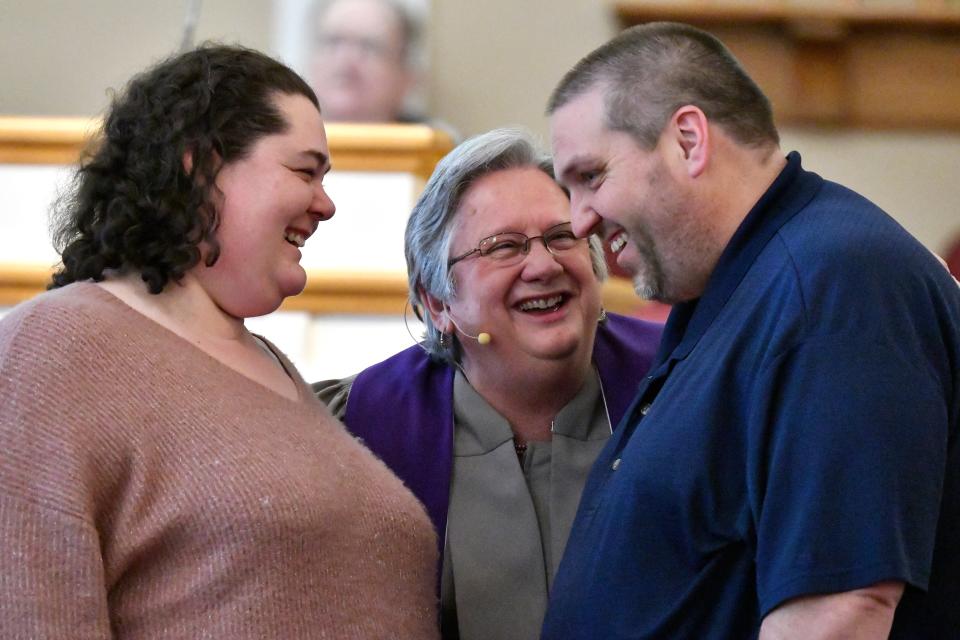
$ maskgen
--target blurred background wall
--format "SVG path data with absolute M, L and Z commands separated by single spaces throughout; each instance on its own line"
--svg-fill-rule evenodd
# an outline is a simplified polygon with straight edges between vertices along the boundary
M 465 136 L 506 124 L 523 124 L 547 138 L 547 125 L 542 113 L 546 97 L 556 81 L 579 57 L 614 34 L 618 28 L 609 5 L 595 0 L 436 0 L 431 3 L 428 36 L 429 71 L 425 84 L 428 112 Z M 98 115 L 107 104 L 110 87 L 119 88 L 131 74 L 178 48 L 189 0 L 89 0 L 83 3 L 58 0 L 0 0 L 0 113 L 10 115 Z M 830 178 L 848 184 L 885 207 L 925 244 L 940 251 L 960 228 L 960 130 L 903 130 L 863 131 L 816 127 L 782 127 L 785 149 L 800 149 L 808 166 Z M 237 42 L 276 54 L 284 52 L 283 21 L 288 21 L 291 8 L 307 0 L 204 0 L 195 38 Z M 960 83 L 957 75 L 944 74 L 944 83 Z

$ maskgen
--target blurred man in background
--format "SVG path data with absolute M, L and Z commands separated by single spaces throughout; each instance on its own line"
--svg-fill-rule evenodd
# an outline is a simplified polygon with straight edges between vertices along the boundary
M 409 99 L 417 78 L 416 68 L 421 23 L 408 6 L 397 0 L 319 0 L 310 15 L 311 36 L 306 75 L 317 94 L 326 121 L 365 122 L 413 122 L 421 119 L 409 106 Z

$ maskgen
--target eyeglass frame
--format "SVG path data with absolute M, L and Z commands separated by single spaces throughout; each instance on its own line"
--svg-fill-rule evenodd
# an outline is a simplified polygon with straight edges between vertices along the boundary
M 327 55 L 335 53 L 337 49 L 352 47 L 365 59 L 389 62 L 397 62 L 403 59 L 403 51 L 398 51 L 388 43 L 376 38 L 360 36 L 345 35 L 337 33 L 324 33 L 317 36 L 315 41 L 317 48 L 325 51 Z
M 540 240 L 545 248 L 551 255 L 555 256 L 558 254 L 548 244 L 547 237 L 553 235 L 553 232 L 563 227 L 568 228 L 576 243 L 586 238 L 577 238 L 573 232 L 571 222 L 563 222 L 550 227 L 539 236 L 528 237 L 524 233 L 511 231 L 498 233 L 481 239 L 476 247 L 460 255 L 449 259 L 447 267 L 448 272 L 458 263 L 478 253 L 482 258 L 491 254 L 489 252 L 484 254 L 483 244 L 488 241 L 494 241 L 497 237 L 508 235 L 510 236 L 523 237 L 524 241 L 520 248 L 520 255 L 524 256 L 529 255 L 533 240 Z M 562 249 L 559 251 L 565 251 L 569 249 Z

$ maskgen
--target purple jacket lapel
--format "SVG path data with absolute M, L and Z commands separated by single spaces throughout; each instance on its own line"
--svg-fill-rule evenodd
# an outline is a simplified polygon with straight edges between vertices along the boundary
M 346 425 L 397 474 L 423 503 L 437 530 L 441 556 L 446 528 L 453 449 L 453 367 L 433 361 L 419 346 L 413 346 L 380 363 L 365 370 L 357 376 L 351 389 L 344 418 Z M 607 322 L 600 326 L 595 340 L 594 355 L 612 427 L 618 426 L 634 396 L 639 382 L 649 369 L 658 346 L 662 329 L 660 325 L 609 313 Z

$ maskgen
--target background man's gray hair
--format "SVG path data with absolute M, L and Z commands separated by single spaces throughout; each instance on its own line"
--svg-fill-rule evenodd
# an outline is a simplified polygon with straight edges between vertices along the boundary
M 420 287 L 436 298 L 446 302 L 456 295 L 455 282 L 448 268 L 450 244 L 461 200 L 472 184 L 488 174 L 507 169 L 529 167 L 537 168 L 553 179 L 552 160 L 540 150 L 531 133 L 521 129 L 503 128 L 473 137 L 460 144 L 439 162 L 409 217 L 405 234 L 405 247 L 410 302 L 422 315 L 426 328 L 423 345 L 430 354 L 443 361 L 452 362 L 459 360 L 459 345 L 456 340 L 448 340 L 448 349 L 440 345 L 440 332 L 433 324 L 420 293 Z M 606 277 L 606 268 L 599 240 L 591 236 L 590 249 L 594 272 L 600 281 Z
M 768 99 L 726 47 L 711 34 L 685 24 L 659 22 L 641 25 L 628 29 L 586 56 L 567 73 L 550 97 L 546 113 L 551 114 L 575 98 L 598 86 L 604 88 L 607 126 L 610 130 L 628 132 L 642 148 L 654 148 L 668 120 L 680 106 L 693 105 L 701 109 L 711 123 L 720 125 L 734 140 L 743 145 L 761 147 L 780 144 Z

